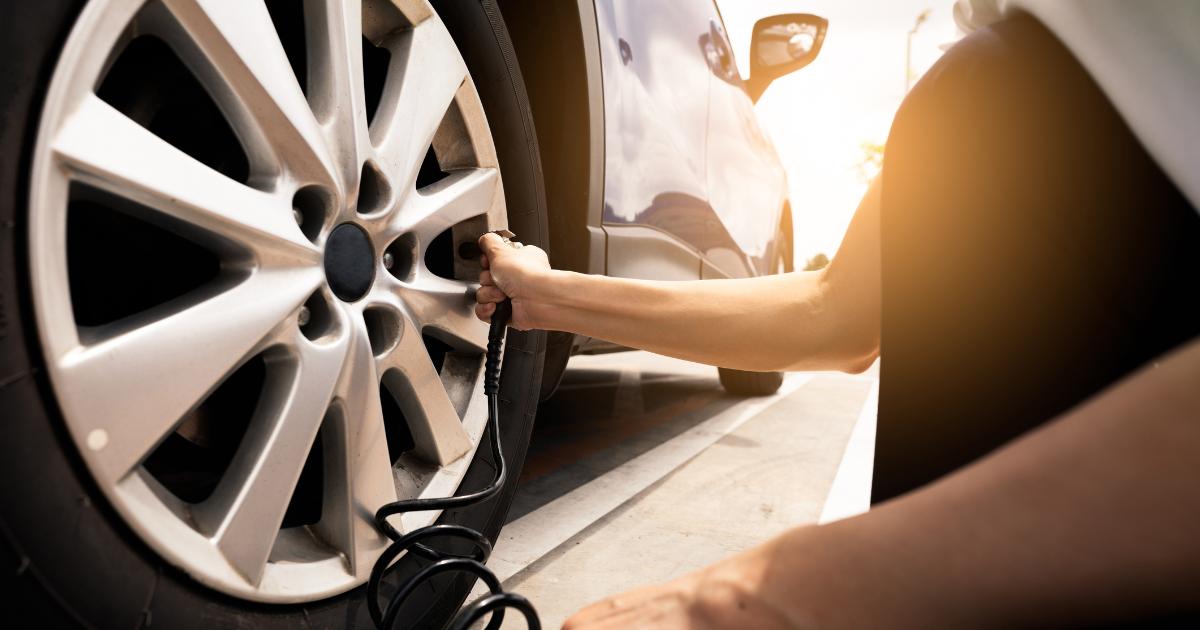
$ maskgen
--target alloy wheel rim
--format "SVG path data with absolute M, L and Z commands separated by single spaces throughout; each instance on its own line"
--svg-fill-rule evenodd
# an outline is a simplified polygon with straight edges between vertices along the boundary
M 500 174 L 484 111 L 460 53 L 442 22 L 426 0 L 395 0 L 394 4 L 312 0 L 304 3 L 306 76 L 299 80 L 262 1 L 185 0 L 110 0 L 88 4 L 64 47 L 48 93 L 32 164 L 30 194 L 30 271 L 36 317 L 50 380 L 70 435 L 101 490 L 132 529 L 159 553 L 197 579 L 229 595 L 264 602 L 302 602 L 337 594 L 363 583 L 385 542 L 370 523 L 373 511 L 388 500 L 454 494 L 485 431 L 486 413 L 479 394 L 487 328 L 473 317 L 470 281 L 478 270 L 451 250 L 453 272 L 433 273 L 426 258 L 439 237 L 458 243 L 507 224 Z M 100 325 L 81 325 L 68 232 L 79 199 L 112 205 L 118 212 L 203 245 L 220 262 L 215 277 L 179 296 Z M 124 50 L 140 37 L 155 37 L 171 49 L 214 101 L 246 154 L 245 181 L 231 178 L 164 139 L 98 95 Z M 183 500 L 150 464 L 161 446 L 180 435 L 199 445 L 208 437 L 195 430 L 205 404 L 250 362 L 260 365 L 262 388 L 224 468 L 203 500 Z M 281 528 L 316 443 L 321 443 L 319 518 L 301 526 Z M 367 251 L 370 280 L 350 292 L 331 269 L 330 235 L 351 225 L 367 242 L 344 249 L 360 268 Z M 390 53 L 379 101 L 369 117 L 363 76 L 362 39 Z M 403 417 L 412 447 L 400 456 L 389 452 L 384 417 L 389 395 Z M 439 514 L 427 511 L 396 518 L 403 531 L 430 524 Z M 444 177 L 417 189 L 431 147 Z M 429 343 L 446 347 L 436 364 Z

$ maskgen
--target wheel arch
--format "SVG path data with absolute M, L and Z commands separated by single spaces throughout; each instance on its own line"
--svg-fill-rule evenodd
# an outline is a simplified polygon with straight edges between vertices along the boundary
M 604 110 L 599 45 L 593 1 L 533 3 L 522 0 L 499 0 L 499 5 L 510 33 L 530 100 L 545 176 L 550 238 L 549 256 L 553 267 L 586 273 L 604 273 L 606 265 L 603 232 L 600 225 L 603 203 L 604 169 Z
M 543 166 L 548 211 L 549 257 L 553 267 L 584 273 L 606 273 L 606 236 L 601 226 L 604 188 L 604 104 L 599 41 L 593 0 L 535 3 L 524 0 L 498 0 L 518 58 L 532 110 Z M 548 338 L 541 399 L 551 396 L 561 379 L 576 342 L 575 334 L 553 332 Z

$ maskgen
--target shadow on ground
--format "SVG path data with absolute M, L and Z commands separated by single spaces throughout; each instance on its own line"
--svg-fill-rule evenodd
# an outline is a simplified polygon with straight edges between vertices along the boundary
M 521 489 L 510 511 L 509 521 L 515 520 L 554 499 L 614 469 L 729 408 L 742 399 L 725 394 L 715 375 L 709 377 L 619 369 L 569 369 L 558 391 L 540 407 L 525 465 L 520 480 Z

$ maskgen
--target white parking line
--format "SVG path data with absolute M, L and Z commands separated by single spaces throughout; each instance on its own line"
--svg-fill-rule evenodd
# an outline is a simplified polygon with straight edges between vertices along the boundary
M 845 450 L 833 483 L 818 522 L 822 524 L 860 514 L 869 510 L 873 467 L 879 392 L 879 382 L 875 381 L 865 401 Z
M 488 565 L 502 582 L 522 570 L 661 479 L 764 410 L 797 390 L 813 377 L 808 374 L 788 374 L 778 392 L 772 396 L 744 400 L 649 451 L 561 496 L 504 527 Z

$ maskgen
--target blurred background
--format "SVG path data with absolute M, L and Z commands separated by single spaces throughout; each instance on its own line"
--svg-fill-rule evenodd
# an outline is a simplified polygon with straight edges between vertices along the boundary
M 818 255 L 833 256 L 867 184 L 878 169 L 892 118 L 908 88 L 942 55 L 942 46 L 958 38 L 952 15 L 953 0 L 717 0 L 743 77 L 750 75 L 748 64 L 751 30 L 758 19 L 772 14 L 804 12 L 822 16 L 831 22 L 821 54 L 810 66 L 773 82 L 756 105 L 762 126 L 776 147 L 788 174 L 795 225 L 795 250 L 797 270 Z

